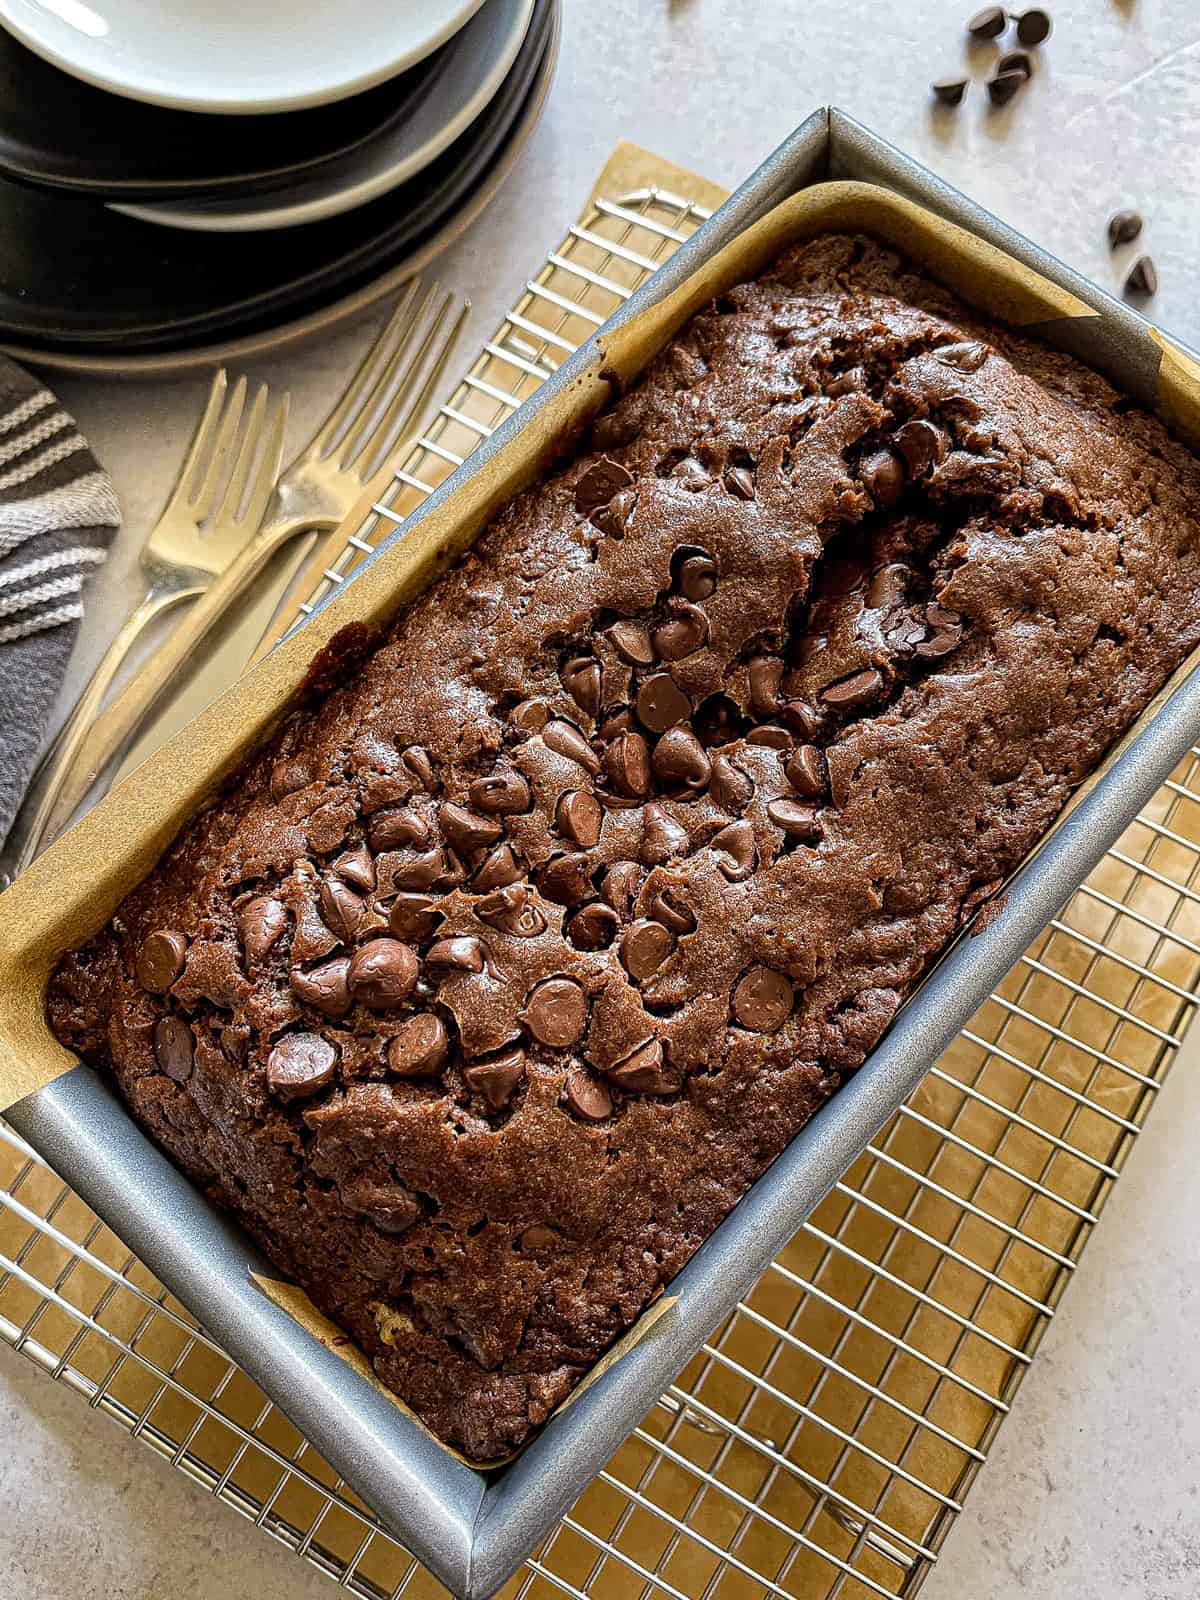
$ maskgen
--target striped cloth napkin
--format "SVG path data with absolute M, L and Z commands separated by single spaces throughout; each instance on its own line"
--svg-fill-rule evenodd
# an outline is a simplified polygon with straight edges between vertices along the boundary
M 51 716 L 83 613 L 82 592 L 88 575 L 103 563 L 120 518 L 114 489 L 70 417 L 50 391 L 0 354 L 0 845 L 5 839 L 31 775 Z

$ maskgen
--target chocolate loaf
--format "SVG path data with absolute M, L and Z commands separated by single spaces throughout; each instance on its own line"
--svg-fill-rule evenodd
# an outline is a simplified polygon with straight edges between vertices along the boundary
M 483 1462 L 517 1447 L 666 1283 L 872 1046 L 933 958 L 1043 834 L 1072 792 L 1200 638 L 1200 469 L 1187 451 L 1088 369 L 974 314 L 918 271 L 870 240 L 830 235 L 795 249 L 697 315 L 593 429 L 582 453 L 505 509 L 462 563 L 405 610 L 387 641 L 323 701 L 299 711 L 124 903 L 106 931 L 62 961 L 49 992 L 53 1030 L 90 1062 L 110 1068 L 142 1125 L 364 1347 L 380 1376 L 443 1438 Z

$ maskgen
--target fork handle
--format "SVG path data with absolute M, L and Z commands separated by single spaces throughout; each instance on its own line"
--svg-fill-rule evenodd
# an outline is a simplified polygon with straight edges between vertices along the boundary
M 55 798 L 46 809 L 46 820 L 41 836 L 48 842 L 61 832 L 110 759 L 118 755 L 128 741 L 216 623 L 283 542 L 309 527 L 328 525 L 330 518 L 318 523 L 292 520 L 268 523 L 242 548 L 227 568 L 206 587 L 178 625 L 145 660 L 105 710 L 89 723 L 83 722 L 64 763 Z
M 17 871 L 23 870 L 39 852 L 52 818 L 73 786 L 71 780 L 83 742 L 114 679 L 138 638 L 153 620 L 171 607 L 202 592 L 196 585 L 172 587 L 154 587 L 149 590 L 112 640 L 35 774 L 32 787 L 39 792 L 37 805 L 17 862 Z

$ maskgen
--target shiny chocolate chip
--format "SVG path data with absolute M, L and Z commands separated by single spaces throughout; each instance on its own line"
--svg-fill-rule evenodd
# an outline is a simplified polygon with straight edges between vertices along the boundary
M 455 854 L 441 846 L 437 846 L 395 866 L 392 870 L 392 884 L 395 889 L 421 891 L 436 887 L 451 887 L 462 881 L 464 875 L 461 863 Z
M 643 726 L 654 732 L 661 733 L 687 720 L 691 713 L 691 703 L 687 695 L 682 691 L 668 672 L 658 672 L 644 680 L 638 690 L 636 700 L 637 715 Z
M 474 810 L 487 816 L 501 816 L 524 813 L 530 809 L 532 801 L 529 785 L 521 774 L 510 771 L 501 771 L 474 780 L 469 787 L 469 799 Z
M 918 419 L 905 424 L 894 434 L 892 442 L 895 449 L 903 459 L 910 478 L 919 478 L 945 460 L 950 444 L 944 430 L 928 420 Z
M 619 490 L 605 505 L 598 507 L 590 513 L 590 519 L 594 526 L 610 538 L 617 539 L 623 538 L 636 505 L 636 491 L 630 487 Z
M 582 985 L 569 977 L 551 977 L 537 984 L 528 997 L 521 1018 L 533 1038 L 547 1047 L 566 1048 L 576 1043 L 583 1035 L 587 1025 L 588 1003 Z
M 269 786 L 271 797 L 277 802 L 306 787 L 313 781 L 311 770 L 306 762 L 298 758 L 285 758 L 275 764 L 270 775 Z
M 616 862 L 606 871 L 601 886 L 601 896 L 620 918 L 630 917 L 642 880 L 642 871 L 636 863 L 629 861 Z
M 1026 80 L 1033 76 L 1033 64 L 1032 59 L 1024 50 L 1016 50 L 1002 54 L 995 63 L 995 71 L 998 76 L 1010 72 L 1019 72 Z
M 883 688 L 883 678 L 875 668 L 869 668 L 825 686 L 821 691 L 821 698 L 827 706 L 837 711 L 852 713 L 865 709 L 875 701 Z
M 1108 224 L 1108 237 L 1111 249 L 1134 241 L 1141 233 L 1144 225 L 1142 216 L 1134 210 L 1120 210 L 1111 217 Z
M 1157 268 L 1149 255 L 1142 255 L 1134 264 L 1125 278 L 1124 291 L 1128 294 L 1140 296 L 1149 296 L 1157 293 L 1158 283 Z
M 879 449 L 868 455 L 860 465 L 860 475 L 862 482 L 878 506 L 887 509 L 895 506 L 902 496 L 905 480 L 903 463 L 895 453 L 887 449 Z
M 643 828 L 639 859 L 647 866 L 660 866 L 687 853 L 690 843 L 689 832 L 664 807 L 656 803 L 649 803 L 643 807 Z
M 712 758 L 712 771 L 710 789 L 711 797 L 721 809 L 736 815 L 744 811 L 754 794 L 754 784 L 751 778 L 726 755 L 717 752 Z
M 475 873 L 471 883 L 478 892 L 486 892 L 519 881 L 524 875 L 524 870 L 511 846 L 503 842 L 488 854 Z
M 752 729 L 746 734 L 746 743 L 750 745 L 782 750 L 789 748 L 793 741 L 787 728 L 778 724 L 768 723 Z
M 244 1024 L 229 1024 L 220 1030 L 219 1041 L 222 1052 L 226 1059 L 237 1066 L 244 1063 L 249 1051 L 251 1036 L 249 1027 Z
M 623 620 L 615 623 L 608 630 L 607 637 L 617 654 L 627 665 L 645 667 L 653 664 L 655 655 L 649 632 L 645 626 L 633 621 Z
M 515 705 L 508 715 L 509 723 L 519 731 L 527 735 L 539 734 L 551 719 L 551 712 L 544 702 L 533 700 L 524 700 Z
M 656 744 L 652 756 L 652 770 L 656 778 L 667 787 L 682 787 L 694 792 L 701 792 L 707 785 L 712 773 L 712 761 L 690 728 L 676 727 L 667 731 Z
M 285 1103 L 310 1098 L 333 1082 L 337 1058 L 336 1047 L 320 1035 L 311 1033 L 290 1033 L 280 1039 L 269 1054 L 266 1067 L 267 1082 L 273 1093 Z
M 782 707 L 783 722 L 791 734 L 803 742 L 812 742 L 819 730 L 821 721 L 819 714 L 808 702 L 801 700 L 789 700 Z
M 399 939 L 423 942 L 432 938 L 444 915 L 438 910 L 436 901 L 432 896 L 416 893 L 401 893 L 389 908 L 388 919 L 390 931 Z
M 345 882 L 365 893 L 369 892 L 375 885 L 375 866 L 373 858 L 366 846 L 362 845 L 355 849 L 346 851 L 333 862 L 332 871 Z
M 574 851 L 552 857 L 537 869 L 535 876 L 538 888 L 545 899 L 562 906 L 572 906 L 580 903 L 590 895 L 592 886 L 590 875 L 592 863 L 588 856 Z
M 161 1071 L 176 1083 L 184 1083 L 191 1076 L 194 1065 L 194 1038 L 191 1028 L 181 1019 L 171 1015 L 157 1019 L 153 1031 L 153 1050 L 156 1062 Z
M 872 576 L 866 595 L 866 607 L 873 609 L 888 609 L 903 602 L 913 575 L 911 569 L 903 563 L 890 563 L 878 569 Z
M 784 663 L 777 657 L 759 655 L 749 661 L 747 668 L 751 708 L 757 716 L 765 718 L 773 716 L 779 708 L 781 686 L 784 673 Z
M 525 1073 L 525 1051 L 519 1047 L 514 1047 L 485 1060 L 472 1063 L 464 1067 L 463 1076 L 472 1092 L 481 1096 L 492 1111 L 503 1110 L 510 1102 Z
M 989 353 L 988 347 L 980 341 L 965 341 L 936 348 L 933 352 L 934 359 L 940 364 L 961 372 L 972 373 L 978 370 L 985 362 Z
M 707 552 L 697 549 L 685 554 L 679 562 L 675 581 L 680 593 L 689 601 L 698 602 L 709 598 L 716 590 L 718 573 L 715 561 Z
M 717 865 L 724 876 L 731 882 L 740 882 L 750 877 L 755 868 L 757 857 L 753 829 L 749 821 L 743 819 L 728 825 L 720 830 L 709 842 L 709 846 L 717 855 Z
M 418 958 L 409 946 L 393 938 L 381 937 L 369 941 L 354 954 L 346 976 L 352 996 L 375 1011 L 389 1011 L 397 1008 L 408 999 L 416 985 L 420 969 Z
M 151 993 L 159 994 L 167 992 L 182 973 L 188 949 L 188 940 L 183 934 L 169 930 L 156 930 L 148 935 L 141 945 L 136 962 L 137 978 L 143 989 Z
M 606 456 L 602 456 L 585 470 L 577 482 L 575 494 L 575 508 L 581 515 L 588 516 L 599 507 L 608 503 L 616 493 L 631 486 L 634 480 L 631 473 L 622 465 Z
M 558 831 L 582 849 L 590 849 L 598 843 L 603 826 L 603 810 L 595 795 L 588 791 L 580 790 L 568 790 L 561 794 L 556 806 L 555 819 Z
M 270 896 L 260 896 L 244 905 L 239 914 L 239 933 L 247 959 L 259 961 L 268 954 L 285 932 L 289 915 L 282 902 Z
M 728 468 L 723 481 L 728 491 L 737 498 L 748 501 L 755 499 L 755 479 L 751 470 L 741 465 Z
M 521 938 L 537 937 L 546 930 L 547 922 L 537 905 L 532 892 L 527 885 L 516 883 L 495 891 L 476 904 L 475 911 L 479 919 L 502 933 Z
M 659 1095 L 677 1092 L 681 1085 L 679 1075 L 670 1068 L 665 1058 L 661 1041 L 654 1039 L 641 1046 L 626 1058 L 607 1070 L 606 1075 L 610 1081 L 626 1092 Z
M 998 107 L 1010 102 L 1028 81 L 1028 75 L 1025 71 L 1010 70 L 997 73 L 986 80 L 986 89 L 992 104 Z M 965 370 L 974 370 L 972 367 Z
M 443 835 L 456 850 L 466 856 L 478 850 L 489 848 L 498 842 L 502 835 L 502 824 L 493 816 L 475 812 L 456 802 L 442 804 L 438 813 L 438 823 Z
M 651 791 L 651 775 L 649 749 L 644 738 L 636 732 L 627 732 L 620 735 L 606 748 L 603 760 L 603 769 L 619 795 L 640 799 Z
M 1003 34 L 1007 25 L 1007 15 L 1003 5 L 989 5 L 974 15 L 967 25 L 968 32 L 976 39 L 985 40 L 997 38 Z
M 692 931 L 696 926 L 696 917 L 687 901 L 684 891 L 679 884 L 667 883 L 652 896 L 648 910 L 650 917 L 675 934 L 682 935 Z
M 708 619 L 699 607 L 689 602 L 677 602 L 672 619 L 655 629 L 652 635 L 654 650 L 661 659 L 670 662 L 682 660 L 701 648 L 708 638 Z
M 770 802 L 766 808 L 769 820 L 789 838 L 803 842 L 815 842 L 821 836 L 821 827 L 814 807 L 792 799 L 781 797 Z
M 367 826 L 368 836 L 371 848 L 377 852 L 411 848 L 419 848 L 429 842 L 430 830 L 427 821 L 417 812 L 403 809 L 385 808 L 372 815 Z
M 584 735 L 572 724 L 563 720 L 554 720 L 546 724 L 541 735 L 547 748 L 562 756 L 575 762 L 591 773 L 599 772 L 600 763 Z
M 632 923 L 623 936 L 620 949 L 620 959 L 628 974 L 637 982 L 644 982 L 653 977 L 673 952 L 677 937 L 660 922 L 644 917 Z
M 326 878 L 320 883 L 319 896 L 322 916 L 327 926 L 345 941 L 353 941 L 365 912 L 365 900 L 339 878 Z
M 807 799 L 814 800 L 822 798 L 826 794 L 828 783 L 828 773 L 825 758 L 820 749 L 810 744 L 804 744 L 792 751 L 784 763 L 784 775 L 797 793 Z
M 968 87 L 968 79 L 952 76 L 935 80 L 931 85 L 931 89 L 938 102 L 947 106 L 958 106 L 962 101 Z
M 449 1055 L 449 1037 L 445 1025 L 439 1017 L 431 1014 L 419 1014 L 405 1019 L 387 1045 L 386 1057 L 389 1070 L 398 1077 L 416 1077 L 437 1075 L 445 1065 Z
M 791 1013 L 794 998 L 792 984 L 784 974 L 763 965 L 756 965 L 746 972 L 735 987 L 732 998 L 732 1007 L 736 1020 L 748 1030 L 764 1033 L 774 1032 L 781 1027 Z
M 623 733 L 636 730 L 636 723 L 632 708 L 625 706 L 608 713 L 598 725 L 598 736 L 602 742 L 608 743 Z
M 581 1065 L 575 1064 L 568 1069 L 564 1083 L 564 1097 L 571 1112 L 582 1120 L 595 1123 L 603 1122 L 612 1114 L 612 1097 L 607 1085 Z
M 485 963 L 484 947 L 480 939 L 467 935 L 459 935 L 439 940 L 430 947 L 425 956 L 425 962 L 428 973 L 435 981 L 455 973 L 481 973 Z
M 1017 36 L 1021 44 L 1030 47 L 1037 47 L 1049 37 L 1052 30 L 1051 17 L 1041 8 L 1035 8 L 1025 12 L 1017 17 Z
M 415 785 L 429 793 L 436 793 L 438 786 L 433 761 L 428 751 L 422 747 L 414 745 L 405 749 L 401 756 L 401 764 L 407 775 Z
M 327 1016 L 340 1017 L 348 1013 L 352 1003 L 348 982 L 350 957 L 338 957 L 307 971 L 294 967 L 290 974 L 290 986 L 297 998 Z
M 601 665 L 594 657 L 582 656 L 567 661 L 561 671 L 561 680 L 565 689 L 579 707 L 588 715 L 594 717 L 600 709 L 601 699 Z
M 567 936 L 571 943 L 580 950 L 591 952 L 601 950 L 611 945 L 617 934 L 619 922 L 616 912 L 609 906 L 594 902 L 584 906 L 573 914 L 567 925 Z

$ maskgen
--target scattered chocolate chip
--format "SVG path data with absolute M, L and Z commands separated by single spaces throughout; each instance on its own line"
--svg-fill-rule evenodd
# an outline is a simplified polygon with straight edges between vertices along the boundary
M 560 1243 L 560 1236 L 554 1229 L 540 1224 L 532 1224 L 523 1230 L 519 1238 L 521 1249 L 526 1252 L 539 1253 L 553 1248 Z
M 618 656 L 628 665 L 645 667 L 653 664 L 655 655 L 649 632 L 645 626 L 636 622 L 623 620 L 615 623 L 608 629 L 607 636 Z
M 319 896 L 322 915 L 327 926 L 342 939 L 348 943 L 354 940 L 365 913 L 365 901 L 339 878 L 327 878 L 320 881 Z
M 983 40 L 996 38 L 1003 34 L 1008 23 L 1004 6 L 995 5 L 986 7 L 973 16 L 967 25 L 967 30 L 972 37 Z
M 416 985 L 420 969 L 418 958 L 409 946 L 392 938 L 383 937 L 370 940 L 352 956 L 347 976 L 348 985 L 352 995 L 374 1011 L 394 1010 L 408 999 Z
M 566 1048 L 576 1043 L 582 1037 L 587 1025 L 588 1005 L 584 990 L 577 981 L 566 977 L 551 977 L 537 984 L 528 997 L 521 1019 L 532 1035 L 539 1043 L 552 1048 Z
M 366 894 L 375 887 L 375 864 L 369 849 L 364 845 L 352 850 L 346 851 L 333 862 L 332 871 L 342 880 Z
M 590 519 L 594 526 L 610 538 L 617 539 L 623 538 L 636 505 L 636 491 L 630 487 L 617 492 L 608 503 L 597 508 L 590 513 Z
M 763 724 L 751 730 L 746 736 L 745 742 L 749 745 L 781 750 L 789 748 L 793 741 L 791 735 L 785 727 L 777 724 Z
M 793 750 L 784 764 L 784 775 L 802 797 L 812 800 L 823 798 L 828 787 L 828 773 L 825 758 L 820 749 L 810 744 L 804 744 Z
M 1022 74 L 1026 80 L 1032 77 L 1033 71 L 1033 62 L 1029 55 L 1022 50 L 1006 52 L 997 60 L 995 69 L 996 75 L 1002 75 L 1009 72 L 1017 72 Z
M 610 1081 L 626 1092 L 657 1095 L 677 1092 L 681 1085 L 679 1075 L 671 1070 L 665 1061 L 662 1043 L 657 1038 L 641 1046 L 627 1057 L 605 1072 Z
M 841 598 L 862 587 L 867 575 L 868 566 L 860 557 L 839 557 L 822 559 L 817 566 L 815 577 L 815 591 L 820 598 Z
M 1124 288 L 1126 294 L 1150 296 L 1157 292 L 1158 285 L 1158 277 L 1156 268 L 1151 258 L 1147 255 L 1143 255 L 1134 264 L 1125 279 Z
M 417 893 L 401 893 L 392 904 L 388 915 L 389 927 L 392 933 L 402 940 L 424 941 L 432 938 L 443 915 L 437 908 L 437 903 L 432 897 Z
M 584 735 L 571 723 L 561 720 L 554 720 L 546 724 L 542 732 L 543 741 L 547 748 L 562 756 L 575 762 L 590 772 L 597 773 L 600 769 L 600 763 Z
M 866 376 L 862 366 L 855 366 L 832 378 L 825 386 L 825 395 L 831 399 L 862 391 L 866 386 Z
M 415 811 L 388 808 L 376 812 L 369 820 L 367 827 L 369 841 L 372 849 L 377 852 L 420 847 L 428 842 L 430 835 L 429 823 Z
M 960 78 L 944 78 L 935 81 L 931 86 L 932 92 L 939 103 L 949 106 L 958 106 L 963 100 L 968 84 L 968 80 Z
M 652 731 L 660 733 L 688 720 L 692 709 L 690 700 L 674 681 L 669 672 L 658 672 L 643 681 L 638 690 L 636 700 L 637 715 L 643 725 Z
M 188 948 L 188 939 L 176 931 L 158 930 L 149 934 L 142 944 L 136 960 L 136 971 L 139 984 L 148 992 L 158 994 L 166 993 L 182 973 Z
M 704 790 L 712 774 L 712 761 L 690 728 L 675 727 L 667 731 L 654 747 L 651 769 L 660 782 L 669 787 L 681 786 L 695 793 Z
M 734 814 L 739 814 L 746 808 L 754 794 L 754 784 L 751 778 L 726 755 L 718 753 L 711 758 L 712 769 L 710 791 L 712 798 L 721 809 Z
M 251 1033 L 249 1027 L 244 1024 L 230 1024 L 221 1029 L 219 1036 L 220 1047 L 225 1058 L 235 1065 L 243 1065 L 249 1052 Z
M 278 1098 L 286 1103 L 296 1100 L 309 1098 L 328 1086 L 333 1080 L 337 1058 L 336 1048 L 320 1035 L 309 1033 L 290 1033 L 282 1037 L 270 1052 L 266 1066 L 267 1083 Z
M 402 1185 L 393 1181 L 379 1183 L 365 1177 L 340 1180 L 338 1188 L 343 1205 L 354 1215 L 362 1216 L 384 1235 L 393 1236 L 401 1235 L 418 1220 L 421 1214 L 420 1207 L 413 1195 Z
M 754 500 L 756 496 L 754 475 L 748 468 L 739 465 L 728 468 L 723 481 L 728 491 L 736 497 L 747 501 Z
M 727 744 L 739 737 L 745 721 L 735 703 L 723 693 L 716 693 L 706 698 L 698 708 L 692 720 L 693 729 L 702 744 L 708 748 Z
M 600 709 L 601 699 L 601 665 L 594 657 L 580 656 L 569 661 L 562 667 L 561 680 L 567 692 L 587 715 L 594 717 Z
M 883 688 L 883 678 L 875 668 L 869 668 L 825 686 L 820 692 L 821 698 L 833 710 L 852 713 L 863 709 L 874 702 Z
M 1123 210 L 1116 212 L 1108 221 L 1108 236 L 1110 247 L 1114 248 L 1132 242 L 1141 234 L 1143 227 L 1143 219 L 1139 213 L 1133 210 Z
M 493 1111 L 502 1110 L 508 1105 L 525 1073 L 525 1051 L 519 1047 L 513 1047 L 489 1059 L 469 1064 L 463 1068 L 463 1076 L 472 1092 L 481 1096 Z
M 486 892 L 518 881 L 525 873 L 509 843 L 502 843 L 489 853 L 475 873 L 471 883 L 478 892 Z
M 735 1018 L 744 1027 L 752 1031 L 763 1033 L 775 1032 L 786 1021 L 792 1010 L 794 998 L 792 984 L 784 974 L 763 965 L 756 965 L 748 970 L 735 987 L 732 998 L 732 1007 Z
M 282 902 L 270 896 L 260 896 L 244 905 L 239 913 L 239 931 L 242 945 L 248 959 L 256 961 L 263 959 L 281 938 L 287 927 L 288 913 Z
M 652 636 L 653 646 L 659 657 L 665 661 L 674 662 L 685 658 L 701 648 L 708 636 L 708 621 L 703 611 L 697 606 L 689 602 L 677 602 L 673 619 L 655 629 Z
M 578 904 L 588 897 L 591 891 L 590 871 L 592 863 L 586 855 L 575 853 L 565 853 L 552 857 L 536 870 L 536 883 L 544 898 L 557 905 L 570 906 Z
M 619 921 L 615 911 L 609 906 L 593 902 L 574 913 L 567 925 L 567 937 L 578 949 L 590 952 L 606 948 L 614 941 L 619 925 Z
M 821 725 L 820 716 L 808 702 L 799 700 L 788 700 L 782 708 L 784 723 L 795 738 L 799 738 L 803 742 L 810 742 L 816 737 Z
M 528 783 L 519 773 L 509 771 L 496 773 L 474 780 L 469 787 L 469 798 L 473 809 L 485 815 L 507 815 L 523 813 L 531 808 L 531 795 Z
M 291 989 L 300 1000 L 327 1016 L 338 1017 L 345 1015 L 351 1007 L 352 1001 L 348 984 L 350 957 L 338 957 L 307 971 L 293 967 L 289 978 Z
M 156 1062 L 162 1072 L 173 1081 L 182 1084 L 191 1076 L 194 1065 L 194 1038 L 191 1028 L 182 1019 L 172 1016 L 158 1018 L 153 1029 L 153 1050 Z
M 625 706 L 608 713 L 600 723 L 597 730 L 598 736 L 605 744 L 623 733 L 636 730 L 636 721 L 631 707 Z
M 480 973 L 484 967 L 484 949 L 480 939 L 467 935 L 460 935 L 439 940 L 430 947 L 425 956 L 425 964 L 430 977 L 436 981 L 452 973 Z
M 902 496 L 904 485 L 904 467 L 898 456 L 889 449 L 875 450 L 862 461 L 860 468 L 860 476 L 863 484 L 879 507 L 888 509 L 896 505 Z
M 775 715 L 779 708 L 780 698 L 780 688 L 785 670 L 783 661 L 776 657 L 759 655 L 749 661 L 747 668 L 751 708 L 757 716 L 766 718 Z
M 463 881 L 465 874 L 458 858 L 453 852 L 438 846 L 392 868 L 392 884 L 395 889 L 421 891 L 436 887 L 447 888 Z
M 718 574 L 715 562 L 707 552 L 693 548 L 688 551 L 679 562 L 676 577 L 676 584 L 681 594 L 689 601 L 696 602 L 709 598 L 715 592 Z
M 564 1096 L 571 1112 L 582 1120 L 597 1123 L 605 1120 L 612 1114 L 612 1097 L 607 1085 L 576 1063 L 568 1069 L 564 1084 Z
M 434 1076 L 446 1065 L 449 1053 L 449 1038 L 445 1025 L 439 1017 L 431 1014 L 418 1014 L 405 1019 L 387 1045 L 386 1057 L 390 1071 L 400 1077 Z
M 821 835 L 821 828 L 814 807 L 782 796 L 768 803 L 766 810 L 769 820 L 790 838 L 807 843 L 815 842 Z
M 929 625 L 933 631 L 931 637 L 915 643 L 915 655 L 928 659 L 938 659 L 952 651 L 961 642 L 962 634 L 961 618 L 959 614 L 935 603 L 929 603 L 924 610 Z
M 633 484 L 632 474 L 622 465 L 605 455 L 588 467 L 577 482 L 575 494 L 575 508 L 581 515 L 588 516 L 599 507 L 608 503 L 615 494 Z
M 1028 75 L 1022 71 L 1011 70 L 993 76 L 987 80 L 986 86 L 989 97 L 993 105 L 998 107 L 1007 104 L 1017 95 L 1028 79 Z
M 502 825 L 495 817 L 474 812 L 454 801 L 442 805 L 438 812 L 438 822 L 443 835 L 455 849 L 465 855 L 469 855 L 478 850 L 489 848 L 498 842 L 502 835 Z
M 641 861 L 648 866 L 660 866 L 687 853 L 690 841 L 687 829 L 677 822 L 665 808 L 656 803 L 649 803 L 643 809 L 643 829 L 640 856 Z
M 649 748 L 641 733 L 627 732 L 622 734 L 606 748 L 602 767 L 619 795 L 639 799 L 649 793 L 651 786 L 651 774 Z
M 601 885 L 601 896 L 619 917 L 625 918 L 631 915 L 642 880 L 642 871 L 635 862 L 623 861 L 614 863 L 606 872 Z
M 311 771 L 306 762 L 297 758 L 286 758 L 276 763 L 270 775 L 269 786 L 271 797 L 277 802 L 281 801 L 289 795 L 307 787 L 313 780 Z
M 1040 9 L 1032 9 L 1017 17 L 1017 36 L 1021 44 L 1030 47 L 1036 47 L 1045 41 L 1052 33 L 1052 21 L 1047 13 Z
M 791 658 L 794 665 L 799 668 L 806 666 L 819 654 L 828 647 L 828 636 L 823 634 L 806 634 L 797 639 L 791 648 Z
M 933 352 L 934 359 L 940 364 L 958 371 L 973 373 L 983 365 L 989 354 L 989 347 L 978 341 L 966 341 L 938 347 Z
M 676 939 L 674 933 L 658 921 L 642 918 L 632 923 L 621 940 L 620 959 L 627 972 L 637 982 L 645 982 L 658 971 L 674 950 Z
M 728 825 L 720 830 L 709 842 L 709 846 L 717 855 L 719 869 L 730 882 L 740 882 L 750 877 L 755 868 L 757 856 L 753 829 L 749 821 L 743 819 Z
M 531 890 L 524 884 L 516 883 L 492 892 L 475 906 L 476 915 L 484 922 L 504 934 L 524 938 L 537 937 L 546 930 L 547 922 L 537 905 Z
M 681 935 L 691 932 L 696 926 L 696 918 L 685 898 L 682 888 L 678 884 L 667 883 L 653 895 L 648 909 L 651 919 L 661 923 L 673 933 Z
M 944 461 L 948 452 L 948 439 L 944 430 L 926 419 L 917 419 L 904 424 L 895 434 L 892 441 L 895 448 L 904 460 L 909 476 L 916 479 Z
M 578 790 L 568 790 L 561 794 L 556 806 L 555 819 L 558 831 L 582 849 L 590 849 L 598 843 L 603 826 L 603 810 L 595 795 L 588 791 Z
M 873 575 L 865 597 L 866 606 L 871 609 L 890 610 L 904 601 L 913 573 L 904 563 L 890 563 L 878 569 Z
M 544 702 L 533 700 L 525 700 L 518 703 L 508 714 L 508 720 L 517 730 L 528 735 L 533 735 L 541 732 L 550 720 L 551 712 Z
M 429 793 L 435 793 L 438 787 L 432 758 L 424 748 L 414 745 L 405 749 L 401 756 L 401 765 L 415 784 Z

